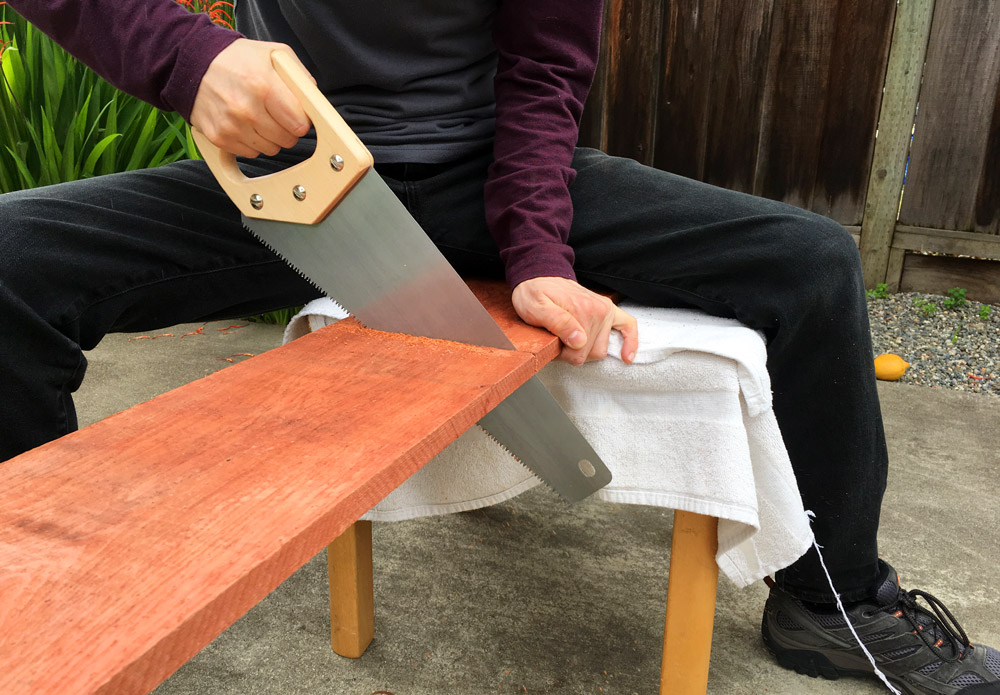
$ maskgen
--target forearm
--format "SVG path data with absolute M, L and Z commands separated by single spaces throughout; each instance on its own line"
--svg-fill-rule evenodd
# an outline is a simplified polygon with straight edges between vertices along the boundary
M 7 0 L 10 6 L 72 54 L 118 88 L 165 110 L 174 110 L 189 118 L 200 81 L 211 61 L 240 34 L 215 25 L 206 15 L 189 12 L 173 0 Z
M 486 187 L 486 218 L 506 264 L 508 281 L 512 287 L 525 279 L 546 275 L 574 279 L 572 251 L 566 243 L 572 218 L 572 205 L 568 188 L 576 173 L 570 168 L 578 136 L 578 125 L 594 74 L 599 51 L 602 4 L 599 0 L 579 0 L 570 4 L 562 0 L 503 0 L 493 25 L 498 52 L 498 66 L 495 84 L 496 106 L 495 158 Z

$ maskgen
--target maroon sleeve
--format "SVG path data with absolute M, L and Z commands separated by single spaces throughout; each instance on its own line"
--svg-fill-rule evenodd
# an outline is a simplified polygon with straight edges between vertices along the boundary
M 162 109 L 177 111 L 188 120 L 200 82 L 212 60 L 241 34 L 213 24 L 207 15 L 191 13 L 173 0 L 7 0 L 10 6 L 81 61 L 89 66 L 114 86 Z
M 524 280 L 541 276 L 557 276 L 574 279 L 572 249 L 566 244 L 573 213 L 568 187 L 575 174 L 571 167 L 583 107 L 592 82 L 599 52 L 602 9 L 602 0 L 503 0 L 494 21 L 494 38 L 498 51 L 498 67 L 495 81 L 496 119 L 495 159 L 489 173 L 485 193 L 487 222 L 506 266 L 507 281 L 512 288 Z

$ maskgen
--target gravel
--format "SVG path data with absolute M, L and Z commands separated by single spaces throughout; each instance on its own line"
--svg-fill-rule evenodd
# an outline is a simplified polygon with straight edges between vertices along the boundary
M 984 305 L 970 299 L 960 306 L 949 306 L 957 297 L 912 293 L 885 294 L 869 292 L 868 305 L 873 341 L 873 357 L 887 352 L 898 355 L 911 364 L 899 382 L 978 393 L 1000 398 L 1000 306 Z

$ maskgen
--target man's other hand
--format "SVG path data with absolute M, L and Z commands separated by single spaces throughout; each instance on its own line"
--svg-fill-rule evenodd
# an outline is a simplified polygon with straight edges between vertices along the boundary
M 588 290 L 574 281 L 558 277 L 540 277 L 521 282 L 514 289 L 512 299 L 515 310 L 525 323 L 544 328 L 560 338 L 564 347 L 558 359 L 577 365 L 606 357 L 610 331 L 615 329 L 621 332 L 624 339 L 621 357 L 624 362 L 631 364 L 638 348 L 638 332 L 635 318 L 619 308 L 608 298 Z
M 294 95 L 273 68 L 270 56 L 273 51 L 282 50 L 295 57 L 294 52 L 285 44 L 238 39 L 218 54 L 210 64 L 200 84 L 191 113 L 191 124 L 199 130 L 218 148 L 239 156 L 255 157 L 262 153 L 269 155 L 277 154 L 280 149 L 294 146 L 298 139 L 309 131 L 310 120 Z

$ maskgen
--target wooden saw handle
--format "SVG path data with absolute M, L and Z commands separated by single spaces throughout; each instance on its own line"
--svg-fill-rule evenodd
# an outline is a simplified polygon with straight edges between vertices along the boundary
M 323 219 L 365 174 L 374 163 L 371 154 L 309 77 L 308 73 L 288 53 L 277 51 L 271 53 L 272 63 L 277 73 L 296 96 L 314 125 L 317 138 L 316 150 L 311 157 L 282 171 L 249 179 L 238 167 L 235 156 L 216 147 L 197 129 L 192 128 L 193 137 L 204 159 L 226 193 L 244 215 L 248 217 L 306 224 L 313 224 Z

